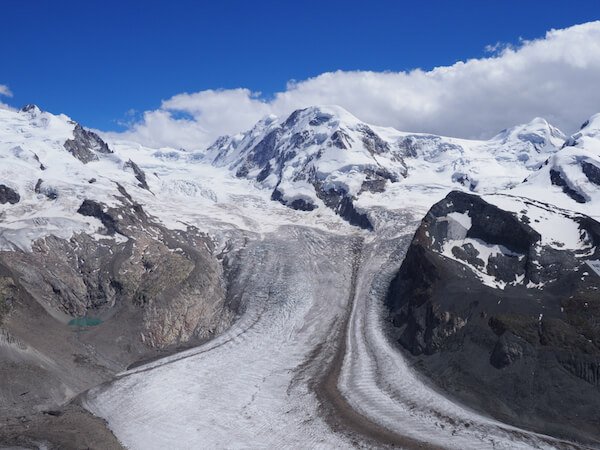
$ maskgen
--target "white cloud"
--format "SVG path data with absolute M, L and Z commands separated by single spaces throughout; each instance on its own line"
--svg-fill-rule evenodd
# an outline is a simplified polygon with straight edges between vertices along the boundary
M 205 148 L 218 136 L 242 131 L 253 126 L 256 121 L 270 113 L 271 106 L 259 99 L 257 95 L 246 89 L 233 89 L 229 90 L 208 90 L 191 94 L 183 93 L 162 102 L 161 109 L 144 112 L 142 120 L 131 125 L 125 133 L 104 133 L 110 137 L 120 137 L 137 141 L 149 146 L 158 147 L 162 146 L 181 147 L 189 149 Z
M 534 116 L 542 116 L 566 132 L 573 132 L 588 116 L 600 111 L 600 20 L 560 30 L 550 30 L 544 38 L 522 42 L 516 47 L 495 44 L 488 48 L 495 53 L 488 58 L 474 59 L 427 71 L 417 70 L 406 72 L 341 71 L 326 73 L 306 80 L 290 82 L 285 91 L 277 93 L 269 101 L 246 89 L 212 90 L 177 95 L 163 102 L 160 109 L 148 112 L 123 135 L 150 145 L 167 145 L 193 149 L 207 147 L 217 136 L 245 130 L 266 114 L 286 115 L 298 108 L 322 104 L 338 104 L 366 122 L 411 131 L 418 131 L 462 137 L 490 137 L 503 128 L 531 120 Z
M 7 97 L 12 97 L 12 93 L 8 86 L 0 84 L 0 97 L 4 96 Z M 7 104 L 6 104 L 1 101 L 0 102 L 0 109 L 6 109 L 13 110 L 13 108 Z
M 0 96 L 12 97 L 13 94 L 12 93 L 8 86 L 0 84 Z

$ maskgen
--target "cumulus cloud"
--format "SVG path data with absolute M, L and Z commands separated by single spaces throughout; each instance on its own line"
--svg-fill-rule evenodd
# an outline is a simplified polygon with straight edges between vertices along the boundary
M 0 97 L 4 96 L 7 97 L 12 97 L 12 93 L 8 86 L 0 84 Z M 3 109 L 12 109 L 10 106 L 0 101 L 0 108 Z
M 12 97 L 12 93 L 8 86 L 0 84 L 0 96 Z
M 289 82 L 285 90 L 268 99 L 247 89 L 215 90 L 179 94 L 163 102 L 158 110 L 145 112 L 142 119 L 120 135 L 154 146 L 174 146 L 192 149 L 205 148 L 219 135 L 235 133 L 249 128 L 258 120 L 268 114 L 284 116 L 296 109 L 313 105 L 336 104 L 345 108 L 362 120 L 376 125 L 391 126 L 401 130 L 473 138 L 490 137 L 503 128 L 528 121 L 539 115 L 568 133 L 574 132 L 587 117 L 600 111 L 600 20 L 559 30 L 551 30 L 542 38 L 529 41 L 521 40 L 518 46 L 495 44 L 488 48 L 493 54 L 486 58 L 473 59 L 426 71 L 417 69 L 409 72 L 340 71 L 327 73 L 306 80 Z

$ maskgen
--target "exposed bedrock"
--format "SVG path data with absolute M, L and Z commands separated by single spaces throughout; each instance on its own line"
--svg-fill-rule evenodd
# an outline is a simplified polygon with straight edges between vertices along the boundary
M 585 203 L 587 199 L 579 192 L 575 189 L 572 188 L 564 178 L 560 171 L 555 170 L 551 169 L 550 172 L 551 183 L 562 188 L 563 192 L 578 203 Z
M 582 170 L 590 182 L 600 186 L 600 168 L 596 165 L 586 161 L 582 161 L 581 164 Z
M 226 302 L 223 269 L 211 239 L 199 230 L 191 227 L 184 231 L 169 230 L 156 223 L 121 189 L 120 206 L 111 207 L 86 199 L 78 210 L 80 214 L 97 218 L 103 223 L 97 235 L 76 234 L 67 240 L 51 236 L 36 241 L 31 252 L 0 252 L 0 378 L 4 381 L 0 385 L 0 416 L 14 416 L 55 407 L 82 391 L 106 380 L 136 361 L 165 354 L 209 338 L 230 326 L 235 313 Z
M 17 204 L 20 200 L 20 196 L 18 192 L 11 188 L 3 184 L 0 184 L 0 204 L 5 204 L 7 203 L 12 204 Z
M 98 159 L 97 153 L 106 154 L 112 153 L 112 152 L 106 143 L 95 133 L 85 129 L 78 124 L 76 124 L 73 133 L 73 139 L 67 140 L 64 144 L 65 149 L 71 153 L 76 158 L 85 164 Z
M 367 214 L 359 211 L 354 207 L 353 199 L 348 193 L 341 189 L 336 189 L 332 188 L 328 189 L 324 189 L 321 183 L 316 183 L 315 188 L 317 196 L 324 202 L 326 206 L 332 209 L 337 214 L 352 225 L 368 230 L 373 230 L 373 226 Z
M 414 362 L 414 366 L 444 390 L 466 403 L 504 421 L 545 433 L 598 443 L 600 439 L 600 279 L 585 265 L 588 259 L 599 259 L 600 224 L 588 217 L 576 217 L 581 232 L 593 247 L 583 252 L 543 245 L 539 234 L 528 225 L 526 216 L 521 217 L 490 204 L 479 197 L 465 193 L 453 192 L 433 206 L 417 230 L 402 266 L 390 286 L 387 299 L 393 337 Z M 456 244 L 448 254 L 448 243 L 459 238 L 504 250 L 487 258 L 473 246 Z M 469 214 L 471 223 L 467 231 L 452 224 L 448 217 L 455 214 Z M 486 276 L 504 287 L 485 284 Z M 482 274 L 484 264 L 488 272 Z
M 125 169 L 131 169 L 139 183 L 138 186 L 146 190 L 151 191 L 147 183 L 146 175 L 144 171 L 134 162 L 130 158 L 125 164 Z

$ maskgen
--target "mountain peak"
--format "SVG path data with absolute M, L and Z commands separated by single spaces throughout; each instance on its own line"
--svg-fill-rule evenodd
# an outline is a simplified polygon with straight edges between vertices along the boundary
M 26 104 L 19 110 L 22 112 L 27 112 L 35 114 L 40 113 L 42 112 L 41 108 L 40 108 L 35 104 Z
M 337 126 L 341 123 L 348 125 L 354 125 L 360 123 L 359 119 L 354 116 L 342 107 L 335 105 L 316 105 L 305 108 L 296 110 L 291 113 L 283 123 L 283 128 L 301 128 L 325 126 L 329 128 Z
M 600 113 L 595 113 L 597 114 L 592 115 L 589 119 L 584 122 L 580 128 L 580 132 L 587 134 L 592 131 L 596 133 L 600 131 Z
M 214 165 L 228 165 L 238 177 L 254 179 L 264 187 L 272 190 L 272 198 L 295 209 L 312 210 L 320 206 L 324 206 L 334 210 L 351 223 L 367 229 L 373 227 L 365 215 L 354 209 L 353 202 L 362 192 L 382 192 L 389 183 L 395 183 L 405 176 L 406 168 L 401 156 L 392 152 L 390 142 L 377 134 L 377 129 L 362 122 L 343 108 L 335 105 L 309 107 L 294 111 L 283 121 L 264 119 L 249 131 L 240 135 L 219 140 L 208 149 L 207 154 Z
M 529 122 L 511 127 L 502 131 L 491 140 L 500 141 L 504 144 L 517 141 L 528 142 L 534 146 L 536 150 L 541 151 L 548 148 L 553 149 L 561 146 L 567 136 L 560 130 L 552 125 L 545 119 L 541 117 L 535 117 Z

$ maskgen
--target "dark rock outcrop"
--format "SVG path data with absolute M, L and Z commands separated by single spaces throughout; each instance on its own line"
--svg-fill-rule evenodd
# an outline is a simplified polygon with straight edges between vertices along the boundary
M 551 182 L 554 185 L 562 187 L 563 192 L 574 200 L 579 203 L 585 203 L 586 199 L 583 195 L 576 190 L 570 187 L 564 179 L 559 171 L 555 170 L 550 170 L 550 174 Z
M 114 235 L 118 230 L 117 220 L 112 216 L 104 211 L 104 207 L 99 203 L 92 200 L 86 199 L 81 205 L 77 211 L 80 214 L 85 216 L 92 217 L 96 218 L 100 220 L 104 226 L 108 235 Z
M 96 153 L 107 154 L 112 153 L 112 152 L 106 143 L 95 133 L 85 129 L 78 124 L 77 123 L 73 132 L 74 138 L 66 141 L 64 145 L 65 149 L 71 153 L 76 158 L 85 164 L 99 159 Z
M 17 204 L 20 200 L 20 196 L 18 192 L 11 188 L 3 184 L 0 184 L 0 204 L 5 204 L 7 203 L 12 204 Z
M 145 172 L 141 169 L 140 169 L 138 165 L 130 159 L 130 160 L 125 163 L 125 167 L 132 169 L 135 176 L 139 183 L 139 187 L 144 189 L 150 191 L 149 187 L 147 183 L 146 176 Z
M 360 125 L 358 128 L 362 135 L 362 140 L 365 147 L 371 154 L 375 154 L 377 155 L 386 153 L 390 153 L 390 149 L 389 144 L 379 137 L 369 126 L 365 125 Z
M 44 186 L 44 183 L 42 179 L 38 179 L 34 188 L 34 192 L 37 194 L 42 194 L 46 196 L 49 200 L 54 200 L 58 198 L 58 192 L 55 188 L 48 186 Z
M 335 211 L 342 218 L 352 225 L 359 227 L 366 230 L 373 230 L 373 226 L 366 213 L 359 212 L 354 206 L 352 198 L 344 190 L 331 188 L 329 189 L 324 189 L 321 184 L 317 182 L 315 186 L 317 195 L 325 204 L 328 207 Z
M 600 442 L 600 397 L 598 368 L 600 364 L 600 280 L 586 265 L 587 259 L 600 259 L 600 224 L 589 217 L 581 216 L 574 219 L 589 240 L 592 253 L 544 246 L 539 234 L 529 226 L 527 218 L 501 209 L 476 196 L 455 191 L 431 208 L 415 235 L 400 269 L 390 286 L 387 299 L 392 336 L 414 361 L 415 366 L 444 390 L 469 405 L 508 422 L 545 433 L 591 442 Z M 457 243 L 452 249 L 453 259 L 444 255 L 444 245 L 454 231 L 446 218 L 452 213 L 467 213 L 472 223 L 465 236 L 485 245 L 497 245 L 507 250 L 484 260 L 474 247 Z M 490 286 L 483 282 L 477 271 L 504 283 L 503 289 Z
M 41 110 L 37 105 L 33 104 L 26 104 L 19 110 L 22 112 L 30 112 L 41 111 Z
M 279 201 L 283 204 L 292 208 L 292 209 L 304 211 L 311 211 L 317 208 L 313 203 L 303 199 L 295 199 L 290 202 L 285 201 L 281 192 L 276 188 L 275 188 L 271 195 L 271 200 Z
M 600 167 L 594 164 L 582 160 L 581 164 L 582 170 L 590 182 L 600 186 Z
M 78 213 L 101 220 L 107 237 L 121 234 L 116 239 L 76 232 L 69 240 L 48 236 L 33 243 L 31 252 L 0 251 L 0 378 L 6 381 L 0 384 L 0 420 L 41 410 L 53 410 L 77 393 L 106 380 L 136 361 L 167 354 L 210 338 L 231 325 L 235 313 L 226 301 L 223 268 L 215 253 L 214 243 L 208 236 L 191 226 L 186 230 L 169 230 L 153 220 L 120 184 L 117 205 L 108 206 L 89 199 L 81 203 Z

